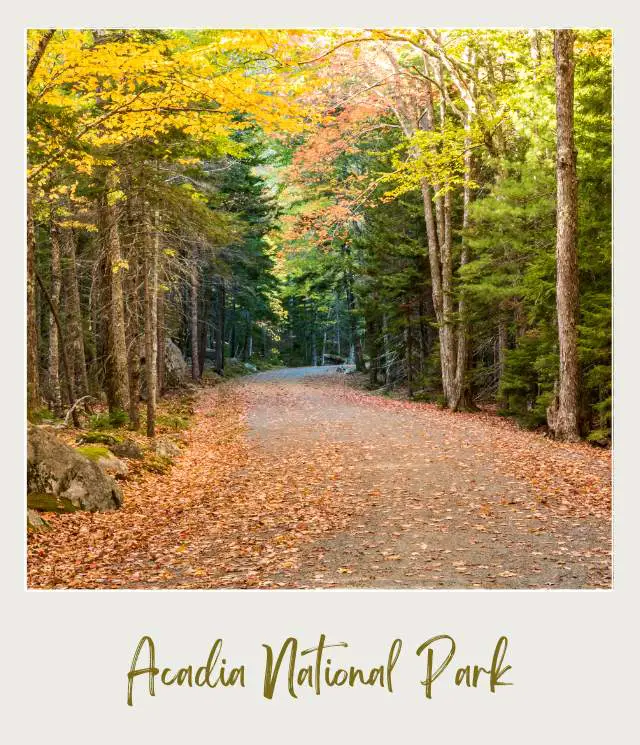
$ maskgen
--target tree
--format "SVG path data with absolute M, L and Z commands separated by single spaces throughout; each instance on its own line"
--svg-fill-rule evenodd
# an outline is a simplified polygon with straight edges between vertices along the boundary
M 557 271 L 556 294 L 559 349 L 559 369 L 557 403 L 549 409 L 549 424 L 556 438 L 570 441 L 579 439 L 579 370 L 578 347 L 578 301 L 579 297 L 577 241 L 578 192 L 574 135 L 574 47 L 575 33 L 571 29 L 555 30 L 554 39 L 554 50 L 556 65 L 556 81 L 557 157 L 556 164 L 557 186 L 557 222 L 556 261 Z

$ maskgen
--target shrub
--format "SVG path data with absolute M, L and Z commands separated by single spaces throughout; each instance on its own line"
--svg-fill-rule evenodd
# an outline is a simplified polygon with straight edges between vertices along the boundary
M 93 415 L 90 419 L 90 425 L 93 430 L 102 430 L 123 427 L 128 423 L 128 415 L 123 410 L 115 410 L 111 412 Z
M 115 435 L 97 431 L 92 431 L 81 434 L 77 441 L 80 444 L 100 444 L 108 446 L 115 445 L 122 443 L 122 438 Z
M 156 423 L 159 425 L 175 431 L 186 429 L 189 425 L 189 421 L 187 417 L 179 414 L 159 414 L 156 418 Z

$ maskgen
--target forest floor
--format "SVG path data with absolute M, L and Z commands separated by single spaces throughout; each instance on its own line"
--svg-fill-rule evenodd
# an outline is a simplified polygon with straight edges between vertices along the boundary
M 611 586 L 611 453 L 585 444 L 559 444 L 489 413 L 451 413 L 431 404 L 394 400 L 357 390 L 352 379 L 328 367 L 269 371 L 201 391 L 186 449 L 168 474 L 145 474 L 123 483 L 124 507 L 114 513 L 80 513 L 50 516 L 51 530 L 29 538 L 28 583 L 30 587 L 133 588 L 384 588 L 598 588 Z

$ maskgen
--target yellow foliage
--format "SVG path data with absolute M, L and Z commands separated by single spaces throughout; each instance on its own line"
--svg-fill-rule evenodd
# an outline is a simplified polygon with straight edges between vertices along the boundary
M 64 163 L 80 173 L 91 173 L 96 166 L 109 164 L 111 149 L 139 139 L 157 143 L 167 133 L 177 131 L 202 143 L 215 143 L 219 150 L 238 155 L 238 145 L 230 139 L 232 133 L 255 122 L 267 132 L 294 133 L 301 131 L 310 111 L 303 111 L 294 96 L 310 84 L 286 66 L 296 61 L 301 33 L 295 30 L 121 31 L 93 32 L 86 30 L 56 30 L 28 87 L 30 118 L 28 138 L 30 181 L 36 186 L 45 182 L 55 168 Z M 43 32 L 31 29 L 28 33 L 29 56 L 36 49 Z

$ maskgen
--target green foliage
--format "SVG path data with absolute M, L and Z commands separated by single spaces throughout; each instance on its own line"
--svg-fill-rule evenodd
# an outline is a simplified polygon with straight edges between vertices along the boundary
M 107 446 L 115 445 L 123 442 L 122 438 L 116 435 L 98 431 L 91 431 L 84 433 L 77 439 L 80 444 L 101 444 Z
M 546 424 L 546 408 L 551 402 L 558 363 L 557 353 L 554 352 L 555 339 L 550 333 L 544 334 L 534 328 L 519 339 L 515 347 L 507 351 L 504 374 L 501 378 L 498 399 L 504 413 L 512 414 L 524 427 L 533 428 Z
M 169 413 L 167 414 L 158 414 L 156 417 L 156 423 L 160 426 L 175 431 L 183 430 L 188 428 L 190 423 L 189 418 L 179 414 Z
M 50 409 L 46 407 L 42 407 L 28 412 L 28 419 L 31 423 L 36 424 L 40 424 L 47 421 L 56 421 L 56 416 Z
M 90 417 L 90 425 L 93 430 L 105 430 L 124 427 L 128 422 L 128 417 L 127 413 L 121 410 L 113 410 L 112 412 L 96 414 Z
M 241 377 L 250 374 L 250 372 L 241 361 L 235 358 L 228 358 L 225 360 L 224 377 L 228 379 L 236 377 Z

